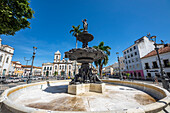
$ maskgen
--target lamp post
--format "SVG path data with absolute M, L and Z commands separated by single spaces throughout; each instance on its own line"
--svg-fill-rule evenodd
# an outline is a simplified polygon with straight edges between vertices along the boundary
M 33 64 L 36 52 L 37 48 L 38 47 L 33 47 L 33 51 L 32 62 L 30 72 L 29 77 L 27 81 L 27 83 L 31 83 L 30 78 L 31 77 L 33 72 L 32 73 L 33 69 Z
M 159 50 L 158 52 L 159 48 L 157 47 L 156 40 L 156 36 L 153 36 L 149 38 L 154 39 L 155 39 L 154 42 L 155 50 L 156 50 L 159 63 L 160 69 L 161 77 L 163 88 L 168 89 L 166 90 L 170 91 L 169 88 L 169 82 L 168 78 L 164 72 L 163 67 L 161 63 L 161 60 L 159 54 Z
M 65 75 L 64 79 L 66 79 L 67 75 L 67 65 L 68 61 L 69 60 L 65 59 L 66 60 L 65 65 Z
M 28 62 L 32 59 L 27 60 L 25 56 L 24 59 L 26 62 L 26 68 L 27 66 Z M 25 70 L 25 76 L 26 74 L 26 69 Z
M 122 76 L 120 68 L 120 61 L 119 56 L 119 52 L 116 52 L 118 60 L 119 70 L 119 76 L 120 80 L 122 80 Z

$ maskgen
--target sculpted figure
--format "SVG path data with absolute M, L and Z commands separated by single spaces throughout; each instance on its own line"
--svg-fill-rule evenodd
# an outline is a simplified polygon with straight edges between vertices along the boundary
M 84 31 L 87 31 L 88 27 L 87 19 L 84 19 L 83 21 L 82 19 Z

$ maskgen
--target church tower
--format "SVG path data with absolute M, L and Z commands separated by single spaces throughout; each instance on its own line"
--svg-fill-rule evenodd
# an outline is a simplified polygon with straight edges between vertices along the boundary
M 55 52 L 54 58 L 54 62 L 59 62 L 61 59 L 61 54 L 58 50 L 57 52 Z

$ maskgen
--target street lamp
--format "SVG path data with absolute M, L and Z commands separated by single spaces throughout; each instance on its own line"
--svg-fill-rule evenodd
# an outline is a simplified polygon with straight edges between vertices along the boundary
M 28 62 L 32 59 L 27 60 L 25 56 L 24 59 L 26 62 L 26 67 L 27 69 L 27 66 Z M 26 74 L 26 69 L 25 70 L 25 76 Z
M 157 47 L 156 40 L 156 36 L 153 36 L 149 38 L 154 39 L 154 43 L 155 49 L 157 53 L 159 63 L 160 67 L 161 78 L 163 87 L 164 88 L 168 90 L 169 90 L 169 82 L 168 78 L 164 72 L 161 62 L 161 60 L 159 54 L 159 50 L 158 52 L 159 48 Z
M 120 68 L 120 61 L 119 56 L 119 52 L 116 52 L 118 60 L 119 70 L 119 76 L 120 80 L 122 80 L 122 76 Z
M 33 51 L 32 62 L 30 72 L 29 77 L 27 83 L 28 83 L 32 82 L 30 80 L 30 76 L 31 78 L 33 71 L 32 73 L 33 69 L 33 64 L 36 52 L 37 48 L 38 47 L 33 47 Z
M 65 75 L 64 79 L 66 79 L 67 75 L 67 65 L 68 61 L 69 60 L 65 59 L 66 60 L 65 65 Z

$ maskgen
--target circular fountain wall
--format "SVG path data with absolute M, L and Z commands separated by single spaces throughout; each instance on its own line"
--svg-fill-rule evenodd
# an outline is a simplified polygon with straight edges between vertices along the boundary
M 89 92 L 83 94 L 77 95 L 72 95 L 67 93 L 67 87 L 69 82 L 68 80 L 66 81 L 57 81 L 43 82 L 25 85 L 19 86 L 6 90 L 2 95 L 2 106 L 3 110 L 10 111 L 18 113 L 23 112 L 48 111 L 55 111 L 53 112 L 62 111 L 68 112 L 83 111 L 88 112 L 95 111 L 108 112 L 112 111 L 114 112 L 119 111 L 121 112 L 133 110 L 147 111 L 160 110 L 166 106 L 165 104 L 161 103 L 155 101 L 155 99 L 162 99 L 161 101 L 168 103 L 170 102 L 169 95 L 170 94 L 163 89 L 161 89 L 161 88 L 146 84 L 141 83 L 127 82 L 108 80 L 102 80 L 107 83 L 106 84 L 105 86 L 106 90 L 103 94 L 101 93 Z M 154 98 L 149 95 L 154 95 Z M 142 92 L 144 91 L 148 93 L 146 93 Z

